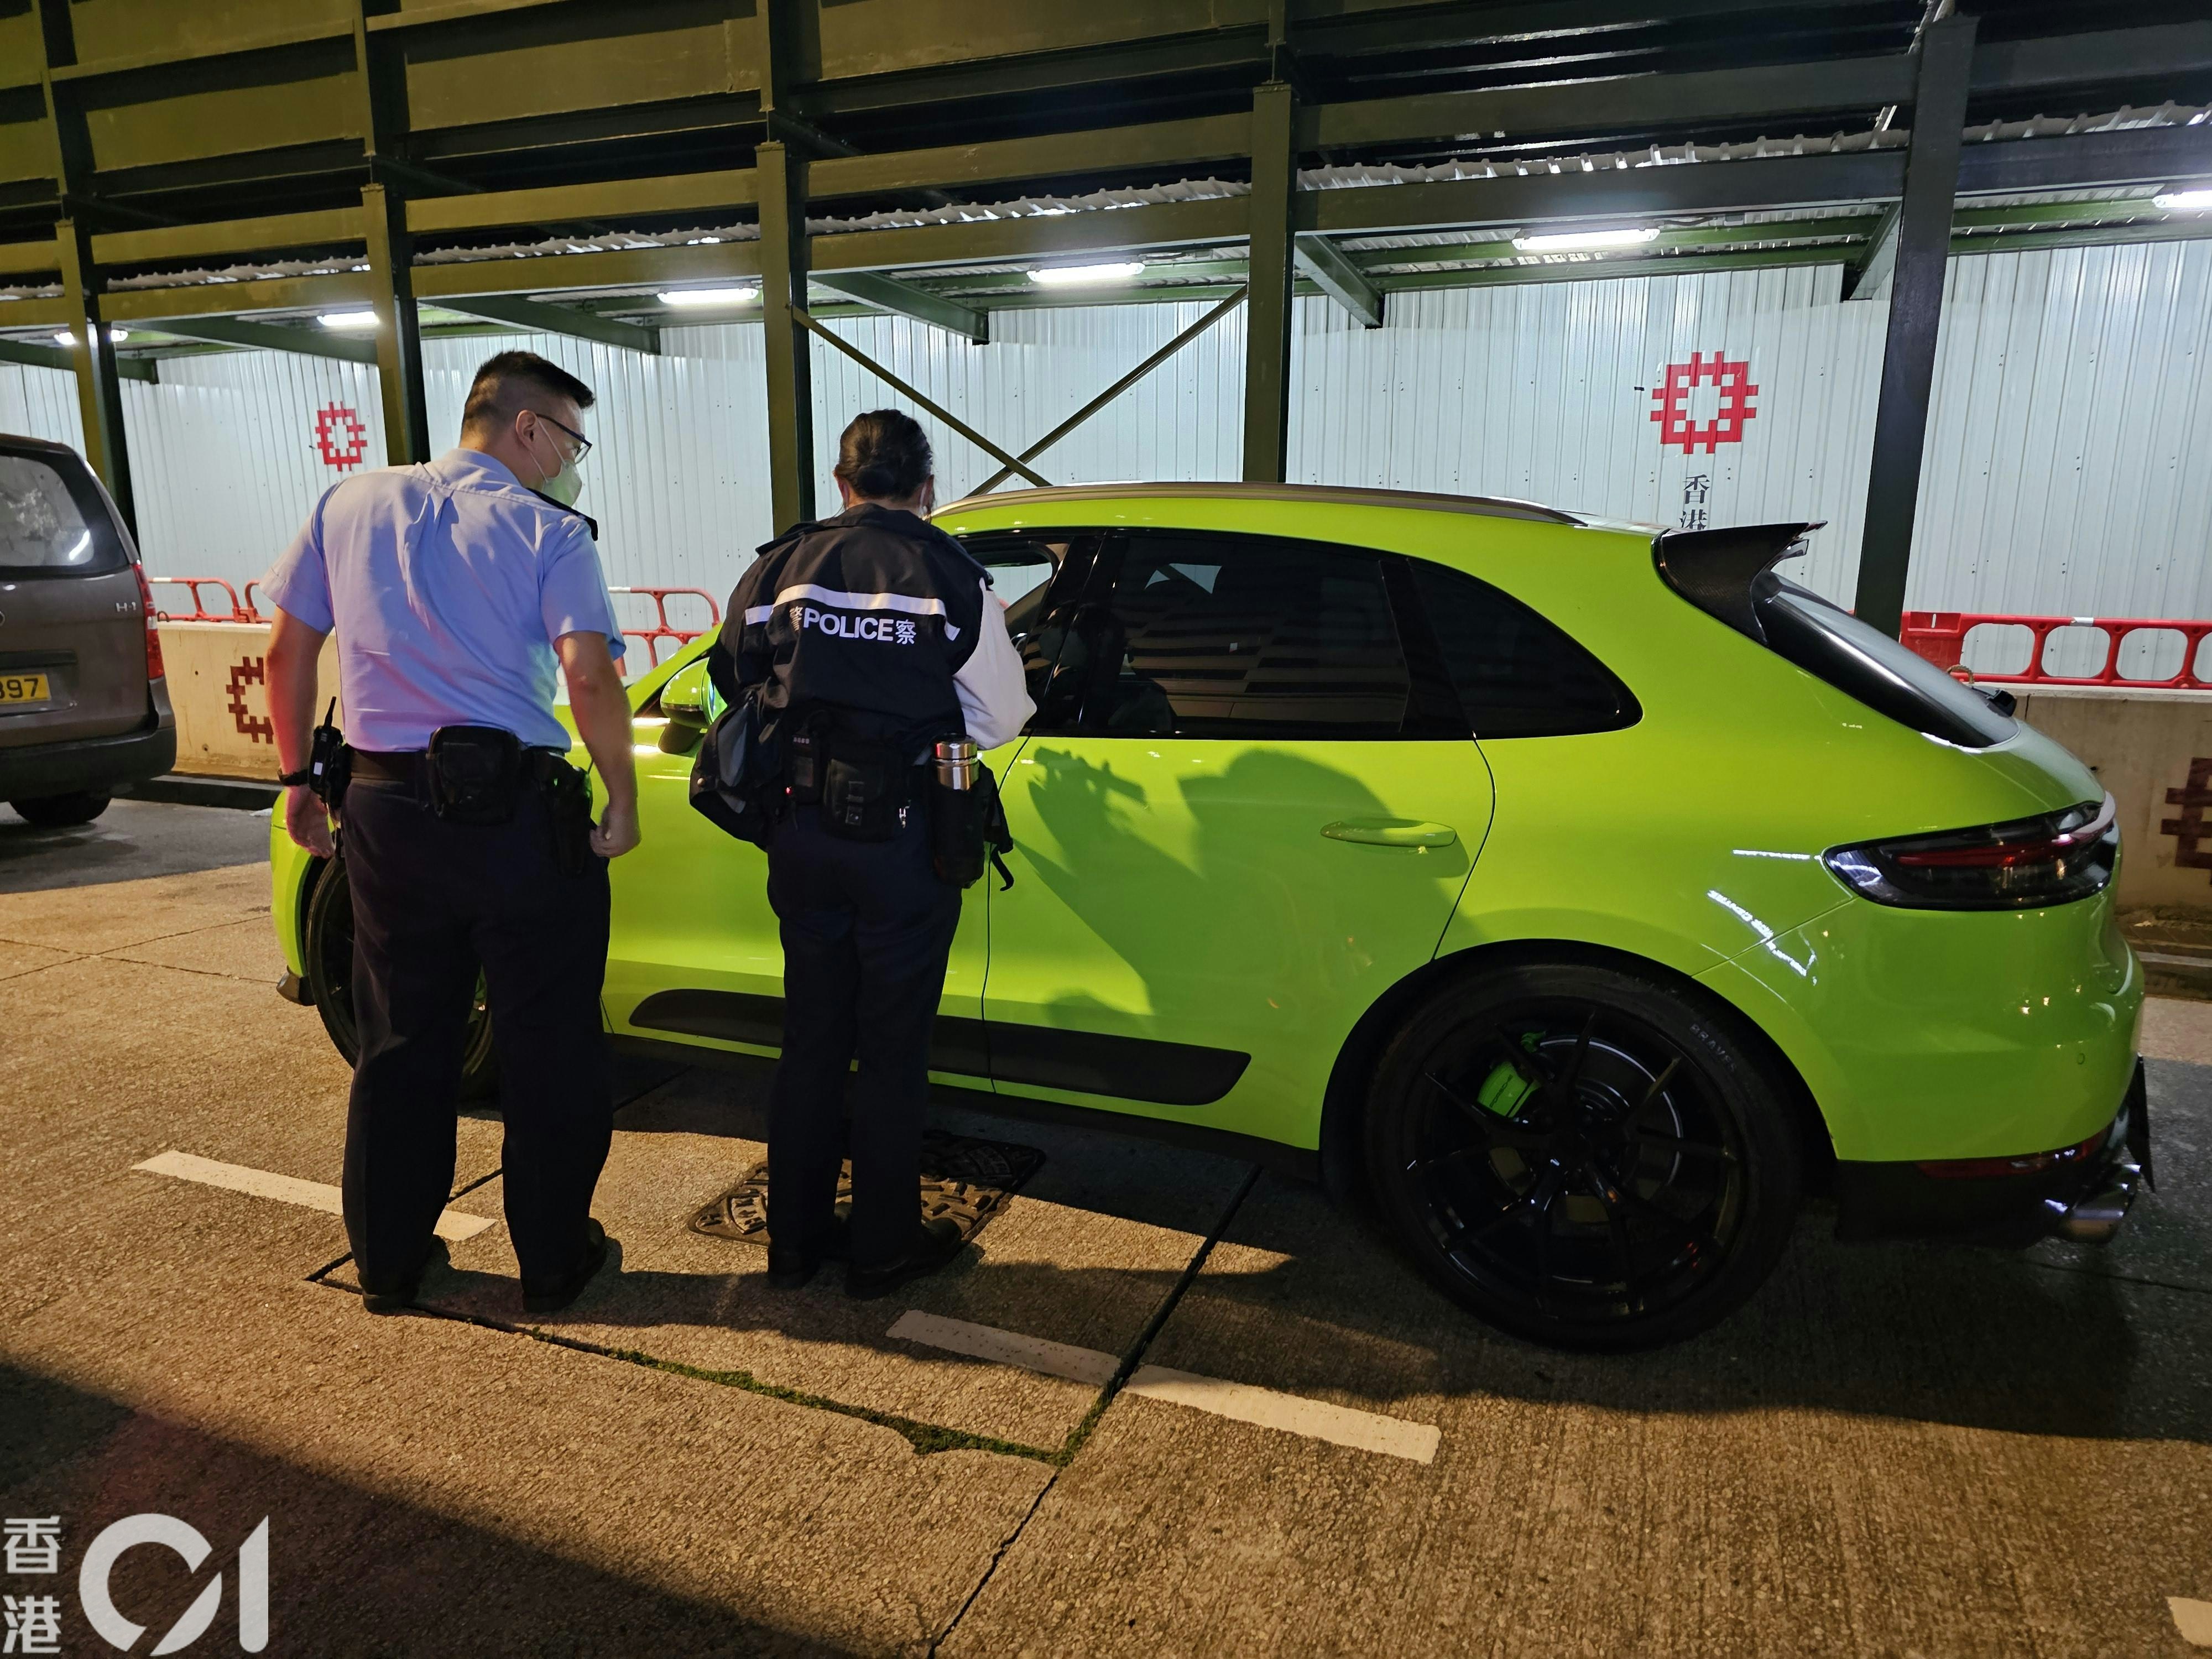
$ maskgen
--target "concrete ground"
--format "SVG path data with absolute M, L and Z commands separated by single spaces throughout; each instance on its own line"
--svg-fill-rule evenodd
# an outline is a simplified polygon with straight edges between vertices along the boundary
M 200 1576 L 159 1548 L 131 1551 L 113 1577 L 118 1607 L 160 1633 L 267 1516 L 274 1654 L 1224 1653 L 2087 1655 L 2188 1653 L 2212 1583 L 2212 1004 L 2160 1003 L 2146 1024 L 2160 1187 L 2106 1252 L 2049 1244 L 2027 1254 L 1833 1245 L 1815 1209 L 1776 1277 L 1744 1311 L 1700 1340 L 1646 1357 L 1575 1358 L 1498 1336 L 1456 1311 L 1316 1193 L 1232 1162 L 1097 1134 L 973 1117 L 952 1126 L 1044 1147 L 1047 1165 L 956 1269 L 883 1303 L 851 1304 L 830 1279 L 792 1296 L 767 1290 L 756 1249 L 687 1232 L 687 1217 L 758 1156 L 763 1074 L 627 1066 L 599 1213 L 623 1245 L 622 1274 L 559 1316 L 525 1322 L 499 1216 L 500 1126 L 467 1117 L 434 1312 L 377 1320 L 352 1295 L 341 1222 L 313 1205 L 337 1177 L 347 1078 L 313 1013 L 277 1000 L 260 816 L 122 801 L 86 830 L 41 833 L 0 811 L 0 1516 L 63 1518 L 58 1575 L 0 1574 L 8 1596 L 59 1595 L 64 1653 L 106 1652 L 77 1608 L 76 1564 L 102 1527 L 143 1510 L 187 1519 L 215 1549 Z M 135 1169 L 169 1152 L 229 1165 L 251 1192 Z M 198 1652 L 231 1650 L 229 1599 Z M 1101 1409 L 1115 1363 L 1145 1366 Z

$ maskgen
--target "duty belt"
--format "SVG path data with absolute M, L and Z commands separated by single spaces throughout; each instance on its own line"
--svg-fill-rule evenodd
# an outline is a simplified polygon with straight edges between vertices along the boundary
M 378 751 L 354 749 L 349 751 L 353 778 L 420 786 L 424 782 L 428 755 L 426 750 Z M 524 776 L 541 784 L 553 775 L 556 765 L 566 763 L 565 751 L 535 746 L 523 750 Z

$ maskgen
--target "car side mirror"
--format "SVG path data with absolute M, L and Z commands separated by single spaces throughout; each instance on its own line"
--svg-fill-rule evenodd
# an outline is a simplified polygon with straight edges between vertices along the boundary
M 714 704 L 719 701 L 708 676 L 704 659 L 689 664 L 665 683 L 659 695 L 659 709 L 667 722 L 661 734 L 659 745 L 665 753 L 685 753 L 696 746 L 714 714 Z

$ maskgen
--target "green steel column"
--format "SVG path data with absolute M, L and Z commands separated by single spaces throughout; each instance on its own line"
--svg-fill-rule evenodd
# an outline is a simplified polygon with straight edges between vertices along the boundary
M 1929 25 L 1922 37 L 1903 194 L 1894 231 L 1896 247 L 1855 603 L 1856 616 L 1894 637 L 1901 629 L 1935 365 L 1976 29 L 1975 19 L 1956 16 Z
M 778 141 L 757 145 L 757 160 L 761 234 L 762 304 L 766 335 L 765 356 L 773 527 L 775 533 L 816 517 L 810 342 L 804 326 L 793 314 L 794 307 L 803 310 L 807 298 L 806 163 Z
M 1290 84 L 1271 81 L 1255 92 L 1252 143 L 1252 189 L 1249 199 L 1249 281 L 1243 473 L 1246 481 L 1279 482 L 1286 477 L 1291 349 L 1295 248 L 1293 211 L 1297 173 L 1294 133 L 1295 99 Z
M 78 221 L 64 218 L 56 227 L 64 285 L 70 313 L 70 331 L 76 338 L 72 354 L 81 408 L 84 453 L 109 491 L 135 539 L 137 529 L 116 350 L 101 317 L 98 283 L 91 252 L 91 230 Z
M 370 184 L 362 189 L 374 305 L 377 316 L 377 362 L 387 464 L 396 465 L 429 460 L 431 453 L 417 311 L 411 288 L 412 244 L 406 228 L 404 198 L 385 185 Z

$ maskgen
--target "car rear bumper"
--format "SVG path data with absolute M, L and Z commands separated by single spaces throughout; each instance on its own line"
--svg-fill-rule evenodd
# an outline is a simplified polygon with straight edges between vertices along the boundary
M 2116 1233 L 2140 1188 L 2151 1181 L 2151 1157 L 2145 1074 L 2139 1059 L 2118 1112 L 2107 1127 L 2078 1146 L 2019 1158 L 1966 1160 L 1953 1163 L 1842 1161 L 1837 1165 L 1838 1238 L 1849 1242 L 1911 1237 L 1937 1238 L 2016 1248 L 2051 1237 L 2104 1243 Z
M 88 791 L 107 793 L 120 785 L 137 782 L 172 770 L 178 750 L 173 720 L 164 708 L 150 715 L 140 729 L 112 736 L 0 748 L 0 800 L 40 798 Z

